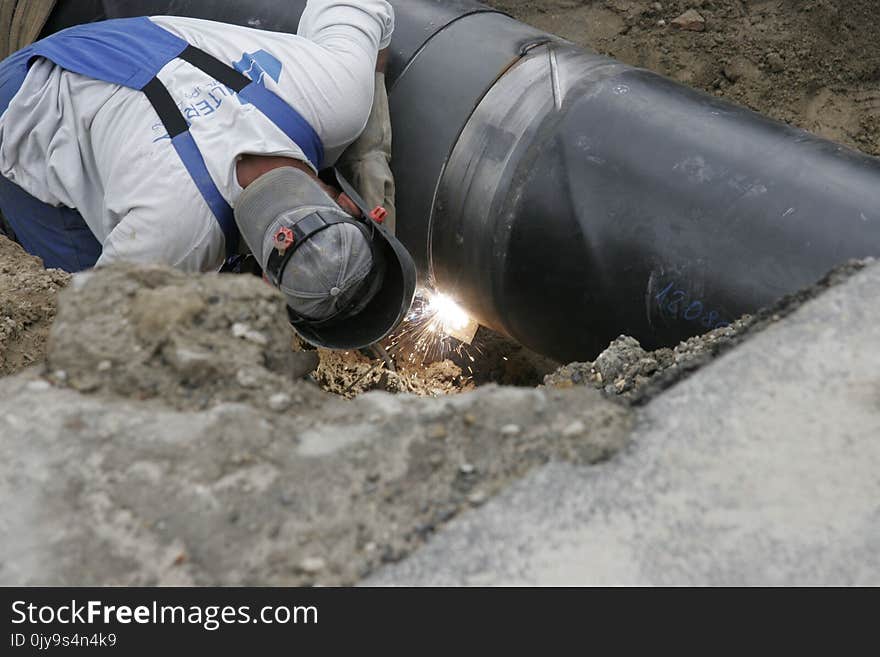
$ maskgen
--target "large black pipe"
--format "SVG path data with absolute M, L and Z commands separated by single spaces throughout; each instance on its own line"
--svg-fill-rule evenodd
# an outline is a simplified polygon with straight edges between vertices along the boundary
M 671 344 L 755 310 L 810 284 L 843 260 L 880 254 L 880 161 L 641 70 L 592 54 L 468 0 L 401 0 L 394 3 L 398 22 L 390 70 L 395 172 L 398 183 L 398 231 L 426 275 L 455 295 L 481 322 L 559 360 L 590 358 L 621 332 L 635 336 L 647 346 Z M 74 2 L 61 2 L 47 30 L 99 18 L 151 14 L 186 15 L 293 32 L 305 2 L 285 0 L 142 0 Z

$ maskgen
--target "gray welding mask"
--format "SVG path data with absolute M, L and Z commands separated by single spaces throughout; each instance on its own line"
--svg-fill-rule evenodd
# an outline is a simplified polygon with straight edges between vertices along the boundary
M 354 218 L 337 205 L 311 175 L 294 167 L 281 167 L 262 175 L 243 191 L 235 206 L 235 218 L 242 236 L 261 266 L 268 280 L 285 294 L 292 326 L 306 340 L 316 346 L 334 349 L 354 349 L 368 346 L 382 340 L 403 319 L 412 302 L 416 276 L 414 264 L 406 249 L 381 225 L 381 216 L 365 208 L 361 199 L 340 176 L 336 178 L 362 211 L 363 217 Z

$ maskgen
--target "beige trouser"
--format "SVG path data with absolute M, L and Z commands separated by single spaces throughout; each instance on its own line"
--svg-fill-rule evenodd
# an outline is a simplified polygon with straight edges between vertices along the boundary
M 33 43 L 38 37 L 56 4 L 56 0 L 0 0 L 0 59 L 5 58 L 14 52 Z
M 376 73 L 375 90 L 373 107 L 365 129 L 358 139 L 344 152 L 338 163 L 340 170 L 364 199 L 369 207 L 382 206 L 388 211 L 385 226 L 394 234 L 396 221 L 394 196 L 395 188 L 393 176 L 390 168 L 392 137 L 389 109 L 384 74 Z

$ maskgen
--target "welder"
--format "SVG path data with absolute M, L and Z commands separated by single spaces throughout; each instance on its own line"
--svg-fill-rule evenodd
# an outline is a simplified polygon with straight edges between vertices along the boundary
M 69 28 L 17 50 L 0 64 L 0 207 L 10 233 L 29 252 L 42 258 L 45 265 L 73 272 L 119 262 L 168 264 L 185 271 L 216 271 L 244 254 L 252 254 L 268 280 L 285 294 L 293 327 L 312 344 L 334 348 L 360 348 L 382 339 L 405 314 L 413 294 L 416 272 L 407 251 L 394 237 L 393 179 L 389 167 L 391 134 L 383 72 L 394 25 L 393 8 L 383 0 L 309 0 L 296 35 L 196 19 L 158 16 L 101 21 Z M 337 163 L 363 192 L 363 200 L 338 172 L 326 175 Z

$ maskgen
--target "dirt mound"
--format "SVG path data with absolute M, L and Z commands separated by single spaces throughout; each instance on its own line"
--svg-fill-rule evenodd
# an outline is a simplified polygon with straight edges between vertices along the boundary
M 875 155 L 880 154 L 880 46 L 880 16 L 876 0 L 662 0 L 486 0 L 490 4 L 540 28 L 633 65 L 644 67 L 795 125 Z M 678 28 L 676 20 L 691 9 L 704 21 L 681 20 L 689 29 Z
M 754 317 L 746 316 L 731 325 L 682 342 L 674 348 L 663 348 L 650 352 L 645 351 L 637 340 L 628 336 L 621 336 L 610 344 L 593 362 L 569 363 L 544 378 L 545 385 L 564 389 L 576 385 L 591 385 L 609 395 L 622 395 L 632 399 L 659 375 L 671 376 L 676 373 L 686 374 L 702 366 L 727 348 L 736 344 L 755 322 Z
M 58 291 L 67 285 L 70 279 L 70 275 L 59 270 L 45 270 L 40 259 L 30 256 L 18 245 L 0 235 L 0 376 L 9 375 L 44 359 L 49 330 L 56 313 L 56 300 Z
M 282 295 L 253 276 L 187 275 L 165 267 L 122 267 L 95 270 L 75 276 L 72 285 L 61 295 L 57 320 L 51 330 L 47 363 L 51 379 L 82 392 L 100 391 L 112 395 L 140 399 L 160 397 L 176 408 L 204 408 L 220 402 L 246 401 L 280 412 L 295 403 L 301 405 L 310 398 L 317 403 L 321 393 L 313 386 L 295 382 L 317 360 L 314 353 L 295 353 L 290 346 L 294 335 L 286 320 Z

